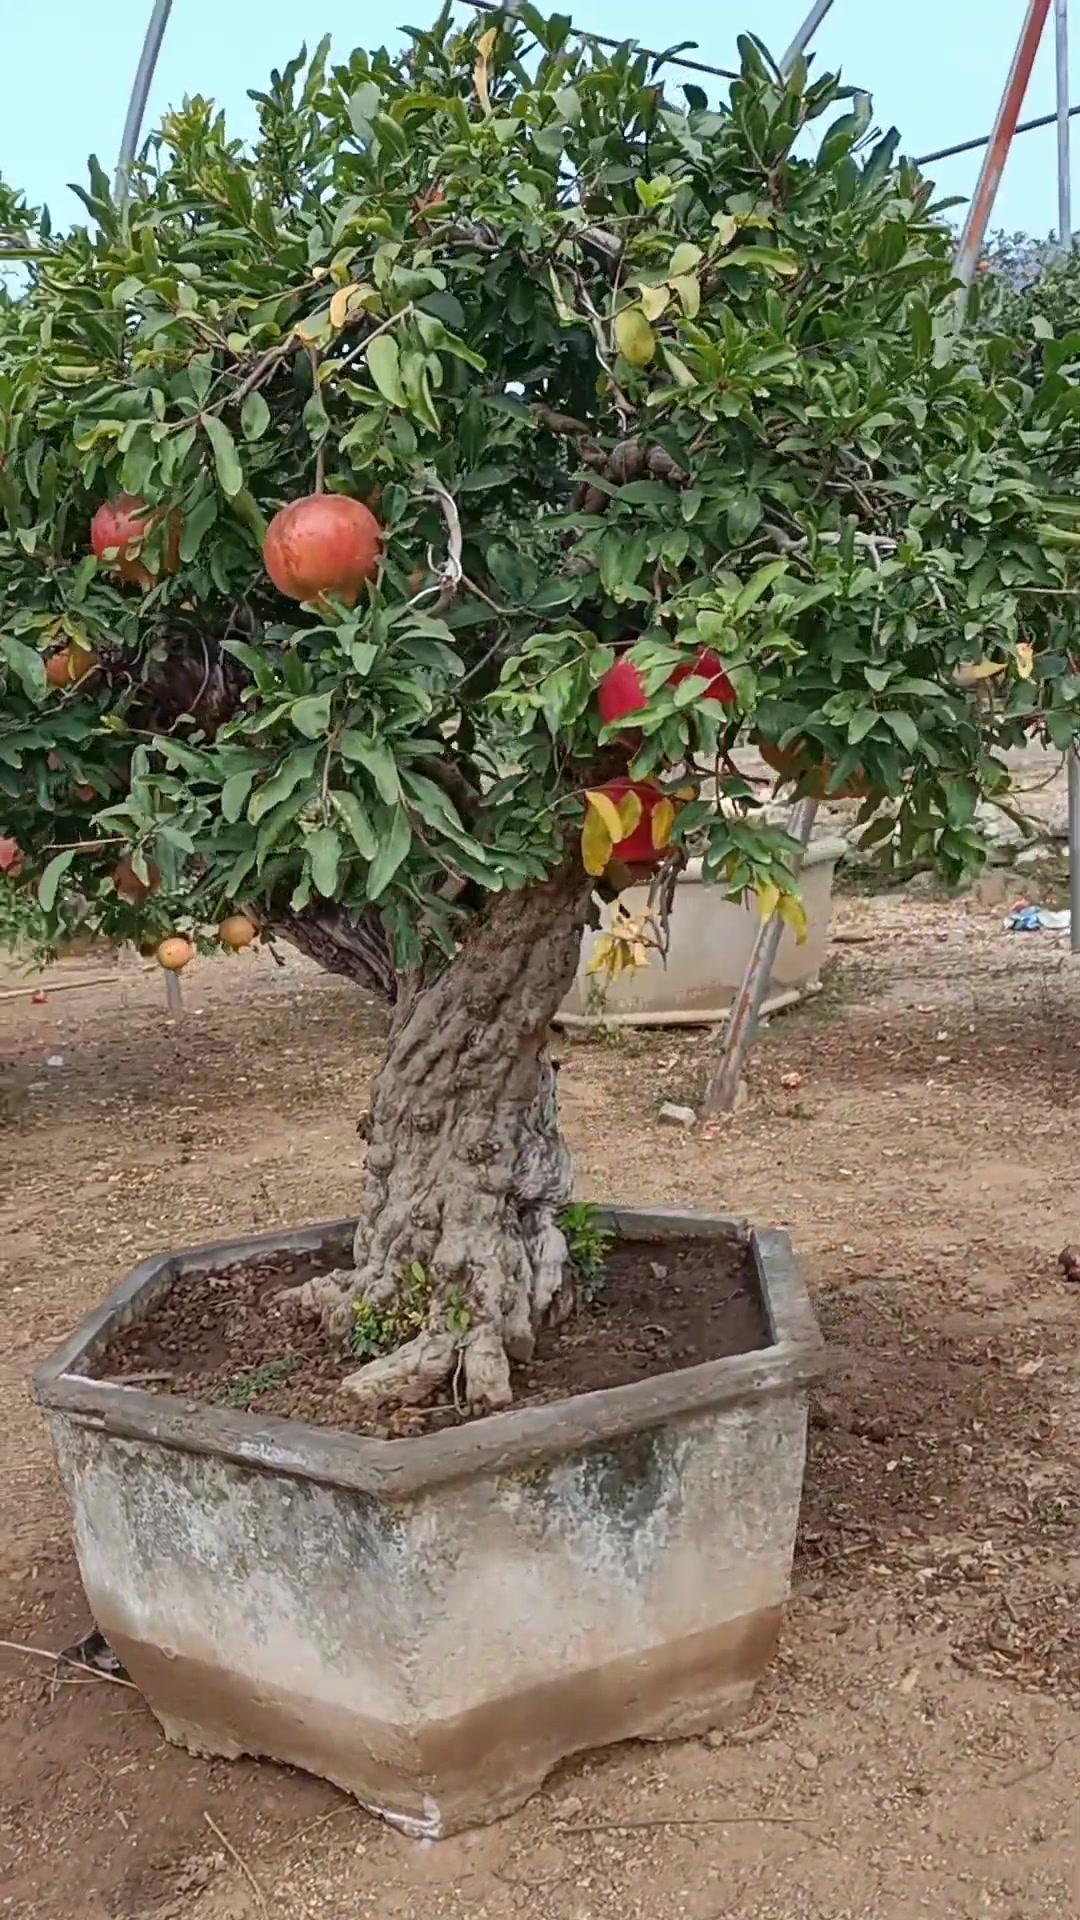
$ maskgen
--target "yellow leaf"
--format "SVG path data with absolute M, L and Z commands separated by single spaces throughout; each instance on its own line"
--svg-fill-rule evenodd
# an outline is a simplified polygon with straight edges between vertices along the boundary
M 671 286 L 678 295 L 684 315 L 690 319 L 695 318 L 700 309 L 701 299 L 700 284 L 696 275 L 689 274 L 672 277 Z
M 339 286 L 331 301 L 331 328 L 342 328 L 348 319 L 348 303 L 350 303 L 350 294 L 356 294 L 357 286 L 356 280 L 350 280 L 349 286 Z
M 611 933 L 597 935 L 586 969 L 588 975 L 611 971 L 611 964 L 617 943 Z
M 628 838 L 636 829 L 641 819 L 643 809 L 641 800 L 638 794 L 631 790 L 624 795 L 618 804 L 618 815 L 620 830 L 619 839 Z
M 777 909 L 781 899 L 780 888 L 774 882 L 761 882 L 756 889 L 756 896 L 759 913 L 762 920 L 767 921 Z
M 329 309 L 324 309 L 296 324 L 293 329 L 293 336 L 305 346 L 321 346 L 326 344 L 330 338 Z
M 624 837 L 620 810 L 605 792 L 589 790 L 586 795 L 587 816 L 590 811 L 595 813 L 603 823 L 610 839 L 613 844 Z
M 640 294 L 640 305 L 647 319 L 653 322 L 661 317 L 670 303 L 671 291 L 667 286 L 662 285 L 642 288 Z
M 781 919 L 794 933 L 798 945 L 804 944 L 807 938 L 808 926 L 806 913 L 802 903 L 798 896 L 792 893 L 785 892 L 780 896 L 777 909 Z
M 350 299 L 353 293 L 358 291 L 358 283 L 352 282 L 338 289 L 332 297 L 329 310 L 331 326 L 336 330 L 340 330 L 345 324 L 348 314 Z
M 584 869 L 590 876 L 599 877 L 604 873 L 611 856 L 613 840 L 603 816 L 597 809 L 591 807 L 587 810 L 581 836 L 581 852 Z
M 650 821 L 651 838 L 653 849 L 657 852 L 668 845 L 675 818 L 675 808 L 671 799 L 663 798 L 653 809 Z
M 1033 646 L 1029 643 L 1022 642 L 1017 644 L 1016 653 L 1016 668 L 1018 677 L 1024 681 L 1032 677 L 1034 662 Z
M 689 802 L 695 800 L 697 796 L 697 790 L 695 786 L 691 785 L 685 785 L 675 790 L 672 796 L 677 801 Z
M 699 384 L 698 378 L 682 358 L 664 343 L 663 350 L 664 361 L 676 384 L 683 388 L 692 388 Z
M 962 687 L 976 684 L 986 679 L 999 675 L 1005 671 L 1005 663 L 985 660 L 974 663 L 962 663 L 955 669 L 954 680 Z
M 739 222 L 736 217 L 728 213 L 720 213 L 714 214 L 712 224 L 717 232 L 720 244 L 723 248 L 729 246 L 738 232 Z
M 491 115 L 491 108 L 489 86 L 489 62 L 497 36 L 497 29 L 491 28 L 481 35 L 477 43 L 479 56 L 474 69 L 474 85 L 485 114 Z
M 614 318 L 614 339 L 619 352 L 630 366 L 644 368 L 652 362 L 656 351 L 656 340 L 651 326 L 640 306 L 629 306 L 622 309 Z

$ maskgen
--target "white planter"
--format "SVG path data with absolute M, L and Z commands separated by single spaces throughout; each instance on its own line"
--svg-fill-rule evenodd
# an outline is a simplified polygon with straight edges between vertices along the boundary
M 757 906 L 725 899 L 719 887 L 702 884 L 700 860 L 691 860 L 679 880 L 671 921 L 671 940 L 666 965 L 654 954 L 647 968 L 623 975 L 615 984 L 604 985 L 586 972 L 596 933 L 586 933 L 576 980 L 560 1011 L 559 1019 L 656 1023 L 712 1023 L 724 1018 L 742 980 L 758 924 Z M 843 838 L 824 836 L 808 848 L 800 875 L 800 891 L 808 922 L 807 940 L 800 946 L 790 929 L 785 928 L 772 974 L 769 996 L 803 988 L 816 979 L 826 955 L 835 869 L 847 848 Z M 644 911 L 649 891 L 643 886 L 628 889 L 620 898 L 633 916 Z M 605 927 L 612 910 L 604 908 Z
M 71 1507 L 80 1568 L 93 1616 L 172 1741 L 199 1755 L 265 1755 L 330 1778 L 406 1832 L 434 1839 L 517 1807 L 567 1754 L 634 1737 L 689 1736 L 721 1723 L 745 1707 L 775 1645 L 788 1592 L 804 1465 L 808 1385 L 822 1369 L 822 1341 L 786 1236 L 724 1218 L 664 1210 L 612 1214 L 620 1236 L 747 1244 L 772 1344 L 641 1382 L 502 1413 L 445 1433 L 388 1441 L 212 1406 L 88 1376 L 95 1352 L 191 1273 L 284 1249 L 348 1258 L 352 1222 L 158 1257 L 141 1265 L 35 1376 Z

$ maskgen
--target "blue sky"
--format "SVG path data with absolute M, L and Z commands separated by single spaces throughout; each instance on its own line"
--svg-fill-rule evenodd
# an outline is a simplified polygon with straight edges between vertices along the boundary
M 37 203 L 47 201 L 59 222 L 78 216 L 80 209 L 64 183 L 85 178 L 85 156 L 95 150 L 111 172 L 119 142 L 129 89 L 149 10 L 149 0 L 111 0 L 106 13 L 73 0 L 41 0 L 17 7 L 7 0 L 0 79 L 0 173 Z M 989 129 L 1024 9 L 1023 0 L 837 0 L 815 43 L 819 64 L 840 65 L 847 80 L 873 92 L 877 121 L 899 126 L 905 151 L 922 153 Z M 253 124 L 246 90 L 294 53 L 304 30 L 311 44 L 329 30 L 338 52 L 393 36 L 392 22 L 425 23 L 434 10 L 431 0 L 399 0 L 372 10 L 351 0 L 311 0 L 300 10 L 292 0 L 175 0 L 147 116 L 151 120 L 186 92 L 209 93 L 225 107 L 232 129 L 244 134 Z M 608 34 L 633 35 L 653 45 L 695 38 L 703 60 L 733 65 L 736 32 L 748 21 L 778 55 L 809 7 L 809 0 L 672 0 L 662 10 L 644 0 L 560 0 L 580 24 Z M 1018 138 L 1002 184 L 993 225 L 1046 235 L 1056 221 L 1055 149 L 1053 128 Z M 1049 31 L 1030 86 L 1023 117 L 1051 111 L 1054 104 L 1052 35 Z M 979 154 L 944 163 L 933 170 L 944 193 L 969 195 L 977 174 Z M 1080 0 L 1073 10 L 1073 99 L 1080 99 Z M 1080 119 L 1073 123 L 1074 144 L 1080 156 Z M 1074 165 L 1074 199 L 1080 200 L 1080 176 Z

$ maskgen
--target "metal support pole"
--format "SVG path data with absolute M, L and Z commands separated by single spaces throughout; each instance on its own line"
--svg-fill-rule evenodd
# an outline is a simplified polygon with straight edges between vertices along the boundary
M 962 284 L 957 309 L 961 318 L 966 314 L 968 290 L 972 283 L 1006 160 L 1018 122 L 1037 50 L 1049 12 L 1050 0 L 1028 0 L 1026 14 L 1002 98 L 954 261 L 954 277 Z
M 805 51 L 815 32 L 830 10 L 833 0 L 815 0 L 807 16 L 795 35 L 780 64 L 782 72 L 787 74 L 800 54 Z
M 709 1075 L 703 1107 L 705 1116 L 734 1111 L 745 1057 L 754 1035 L 771 976 L 783 930 L 783 921 L 774 913 L 759 925 L 750 957 L 737 995 L 729 1015 L 724 1045 Z M 787 831 L 799 844 L 799 854 L 793 866 L 797 878 L 817 814 L 818 802 L 815 798 L 804 798 L 795 803 L 787 824 Z
M 130 171 L 138 144 L 148 96 L 162 41 L 171 10 L 172 0 L 154 0 L 130 96 L 114 181 L 114 199 L 122 209 L 128 201 Z
M 172 1017 L 180 1017 L 183 1013 L 183 1003 L 181 986 L 178 974 L 172 970 L 166 970 L 165 975 L 166 1001 L 167 1016 Z
M 1056 113 L 1057 135 L 1058 238 L 1063 253 L 1072 245 L 1069 80 L 1068 53 L 1068 0 L 1055 0 Z M 1074 738 L 1068 756 L 1068 834 L 1070 889 L 1070 944 L 1073 955 L 1080 954 L 1080 741 Z
M 1054 0 L 1055 8 L 1056 119 L 1057 133 L 1058 207 L 1058 238 L 1063 249 L 1070 247 L 1072 234 L 1071 196 L 1070 133 L 1068 33 L 1068 0 Z

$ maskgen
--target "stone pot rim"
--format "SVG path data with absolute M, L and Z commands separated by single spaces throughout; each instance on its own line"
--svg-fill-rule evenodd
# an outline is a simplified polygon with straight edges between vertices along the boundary
M 492 1414 L 452 1430 L 408 1438 L 383 1439 L 205 1403 L 91 1378 L 81 1370 L 95 1349 L 144 1312 L 186 1272 L 229 1266 L 261 1253 L 301 1253 L 339 1246 L 347 1258 L 355 1220 L 341 1220 L 253 1235 L 152 1256 L 139 1264 L 32 1375 L 33 1398 L 45 1410 L 76 1417 L 115 1436 L 220 1457 L 235 1464 L 389 1499 L 414 1496 L 446 1482 L 508 1471 L 528 1471 L 548 1458 L 597 1446 L 683 1417 L 806 1387 L 825 1370 L 825 1346 L 786 1231 L 751 1228 L 743 1218 L 660 1207 L 646 1209 L 598 1208 L 598 1215 L 627 1239 L 736 1239 L 750 1249 L 773 1344 L 626 1385 Z

